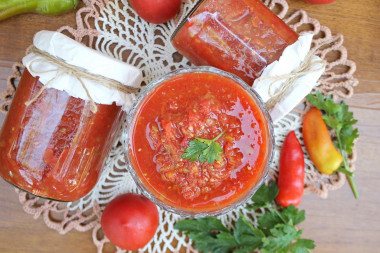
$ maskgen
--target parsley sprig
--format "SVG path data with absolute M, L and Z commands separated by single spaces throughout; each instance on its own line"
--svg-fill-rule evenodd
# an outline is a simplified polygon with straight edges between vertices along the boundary
M 354 140 L 359 137 L 358 129 L 353 127 L 357 120 L 353 118 L 353 113 L 348 111 L 348 107 L 344 101 L 340 103 L 336 104 L 330 95 L 325 96 L 320 92 L 318 92 L 314 95 L 310 94 L 306 97 L 309 102 L 317 108 L 326 114 L 321 117 L 325 120 L 326 125 L 333 129 L 336 135 L 336 140 L 334 144 L 339 150 L 343 158 L 343 166 L 336 171 L 346 174 L 351 186 L 352 190 L 356 199 L 359 197 L 353 178 L 355 174 L 350 170 L 348 160 L 348 156 L 352 154 L 352 148 L 354 145 Z
M 241 214 L 235 224 L 234 229 L 229 229 L 223 225 L 221 221 L 214 217 L 210 217 L 198 219 L 187 219 L 176 223 L 175 228 L 186 233 L 194 243 L 194 247 L 201 252 L 224 253 L 239 253 L 252 252 L 258 249 L 263 253 L 284 253 L 288 252 L 297 253 L 306 253 L 315 247 L 313 240 L 301 239 L 302 230 L 297 230 L 295 226 L 305 220 L 305 211 L 300 211 L 292 205 L 286 208 L 277 209 L 273 202 L 278 193 L 277 184 L 273 183 L 268 186 L 262 185 L 251 199 L 255 202 L 247 208 L 257 210 L 263 207 L 265 211 L 258 219 L 258 226 L 254 226 Z
M 210 165 L 220 158 L 220 153 L 224 151 L 223 150 L 220 145 L 216 142 L 223 134 L 225 132 L 221 132 L 218 136 L 211 140 L 199 138 L 195 138 L 195 139 L 189 142 L 189 146 L 186 148 L 186 152 L 182 155 L 182 158 L 187 159 L 191 159 L 189 160 L 193 162 L 198 160 L 202 163 L 204 163 L 207 159 L 207 161 Z

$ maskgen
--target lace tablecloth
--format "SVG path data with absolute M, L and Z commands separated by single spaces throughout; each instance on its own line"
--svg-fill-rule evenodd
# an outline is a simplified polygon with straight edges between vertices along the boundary
M 140 68 L 144 74 L 144 82 L 147 83 L 175 69 L 192 65 L 185 58 L 180 56 L 172 46 L 170 42 L 170 37 L 177 24 L 191 9 L 196 4 L 194 0 L 184 1 L 180 12 L 175 19 L 163 25 L 150 24 L 139 18 L 129 5 L 127 0 L 84 0 L 85 6 L 76 12 L 77 27 L 61 27 L 60 31 L 95 49 Z M 93 241 L 100 253 L 109 241 L 103 234 L 99 223 L 102 210 L 110 200 L 121 193 L 138 191 L 130 175 L 126 170 L 121 142 L 121 132 L 117 141 L 114 145 L 99 181 L 95 188 L 85 197 L 76 202 L 62 203 L 35 197 L 18 190 L 20 202 L 23 206 L 24 210 L 35 218 L 42 217 L 47 226 L 63 234 L 73 229 L 84 232 L 92 229 Z M 353 88 L 359 83 L 353 76 L 356 69 L 355 63 L 347 59 L 347 52 L 343 44 L 343 35 L 332 35 L 330 29 L 321 25 L 318 21 L 309 17 L 305 11 L 299 10 L 289 13 L 289 6 L 285 0 L 265 0 L 264 3 L 295 30 L 300 33 L 311 32 L 315 35 L 313 39 L 314 47 L 326 41 L 332 42 L 318 50 L 317 54 L 328 62 L 325 72 L 319 81 L 321 85 L 317 88 L 325 94 L 331 94 L 335 99 L 351 97 L 353 93 Z M 154 238 L 141 252 L 178 252 L 181 248 L 188 252 L 195 252 L 186 237 L 173 229 L 173 224 L 182 217 L 159 209 L 160 217 L 160 225 Z M 328 191 L 340 188 L 345 183 L 345 176 L 340 173 L 328 176 L 320 174 L 314 167 L 304 149 L 306 169 L 305 193 L 312 192 L 323 198 L 327 198 Z M 295 130 L 297 136 L 302 142 L 301 125 L 303 114 L 308 109 L 308 105 L 302 104 L 285 118 L 274 125 L 276 146 L 270 172 L 271 178 L 276 178 L 277 173 L 280 148 L 287 133 L 291 130 Z M 8 90 L 1 95 L 1 111 L 6 112 L 15 90 L 14 85 L 19 79 L 23 68 L 22 63 L 15 63 L 14 68 L 14 74 L 8 78 Z M 247 211 L 242 207 L 220 217 L 225 225 L 230 226 L 237 217 L 240 211 L 244 214 L 255 224 L 258 215 Z M 350 160 L 350 165 L 353 170 L 356 157 L 355 150 Z M 115 252 L 125 252 L 117 247 Z

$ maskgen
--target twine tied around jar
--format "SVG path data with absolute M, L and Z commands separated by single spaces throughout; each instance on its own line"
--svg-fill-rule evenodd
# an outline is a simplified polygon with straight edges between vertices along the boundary
M 117 90 L 127 94 L 136 93 L 140 90 L 138 88 L 127 86 L 113 79 L 105 77 L 101 75 L 93 74 L 89 72 L 82 68 L 69 64 L 63 60 L 55 57 L 46 52 L 39 49 L 34 46 L 29 51 L 43 58 L 41 59 L 37 59 L 32 61 L 29 66 L 30 70 L 35 73 L 40 74 L 57 71 L 57 75 L 51 79 L 45 84 L 41 88 L 34 97 L 24 104 L 28 106 L 37 100 L 38 98 L 46 88 L 58 78 L 64 75 L 70 75 L 75 77 L 81 84 L 86 94 L 90 101 L 91 105 L 91 111 L 96 114 L 97 110 L 97 107 L 89 92 L 89 91 L 82 79 L 86 79 L 97 83 L 107 88 Z M 37 71 L 33 69 L 33 64 L 37 62 L 44 62 L 52 64 L 58 67 L 56 69 L 49 70 L 43 71 Z
M 272 80 L 269 86 L 268 90 L 268 94 L 271 98 L 265 103 L 267 110 L 272 110 L 276 104 L 282 100 L 282 99 L 293 86 L 298 78 L 306 74 L 317 72 L 325 68 L 328 63 L 324 60 L 319 60 L 312 62 L 313 56 L 317 50 L 333 41 L 329 40 L 317 46 L 313 49 L 309 51 L 305 58 L 301 63 L 299 67 L 293 71 L 287 74 L 267 77 L 263 78 L 259 78 L 258 81 Z M 272 92 L 273 85 L 277 82 L 282 80 L 286 80 L 279 88 L 276 92 Z M 316 65 L 320 65 L 320 67 L 313 69 Z

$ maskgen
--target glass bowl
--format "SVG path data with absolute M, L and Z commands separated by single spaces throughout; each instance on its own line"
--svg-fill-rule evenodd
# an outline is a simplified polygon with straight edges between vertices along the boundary
M 225 213 L 248 201 L 264 181 L 268 173 L 269 168 L 268 166 L 271 160 L 274 142 L 273 129 L 272 122 L 263 102 L 253 89 L 238 77 L 230 73 L 211 67 L 190 67 L 192 68 L 178 69 L 153 81 L 142 89 L 130 111 L 123 132 L 125 152 L 127 167 L 138 187 L 142 192 L 147 197 L 160 207 L 168 211 L 178 214 L 182 216 L 195 218 L 220 215 Z M 170 183 L 165 174 L 161 174 L 161 168 L 158 168 L 156 156 L 153 156 L 153 149 L 150 132 L 150 122 L 145 125 L 141 122 L 152 116 L 146 115 L 141 117 L 141 112 L 146 110 L 148 104 L 155 100 L 158 93 L 163 94 L 169 93 L 170 89 L 165 93 L 163 88 L 174 80 L 182 79 L 185 82 L 190 78 L 196 79 L 203 76 L 206 79 L 206 73 L 209 77 L 219 78 L 215 80 L 225 80 L 231 83 L 232 87 L 243 94 L 249 100 L 246 104 L 250 103 L 254 104 L 257 110 L 255 115 L 260 115 L 260 119 L 258 124 L 260 133 L 259 137 L 251 137 L 258 139 L 262 142 L 259 146 L 260 157 L 260 161 L 255 163 L 260 164 L 251 170 L 251 163 L 247 166 L 242 166 L 228 173 L 230 182 L 238 182 L 239 186 L 235 187 L 231 194 L 208 199 L 205 203 L 210 203 L 210 206 L 196 203 L 197 199 L 202 197 L 203 189 L 205 193 L 204 199 L 208 198 L 207 191 L 211 191 L 217 194 L 227 187 L 228 180 L 216 181 L 220 186 L 209 185 L 203 186 L 202 190 L 199 196 L 192 199 L 184 198 L 188 195 L 181 195 L 179 191 L 181 183 L 177 184 L 183 175 L 187 176 L 190 174 L 182 174 L 177 171 L 176 183 Z M 207 176 L 203 176 L 204 170 L 202 169 L 211 166 L 198 162 L 192 162 L 188 161 L 187 164 L 195 164 L 199 166 L 201 173 L 199 178 L 204 178 L 210 175 L 213 179 L 211 172 L 216 170 L 209 169 Z M 135 147 L 140 140 L 149 144 L 151 146 L 141 144 L 145 151 L 148 146 L 148 156 L 142 155 L 142 148 Z M 228 161 L 226 167 L 223 171 L 227 171 L 227 165 L 233 164 L 227 159 L 227 154 L 217 161 Z M 194 180 L 186 178 L 187 182 L 201 185 L 201 179 Z M 186 93 L 192 94 L 190 89 L 195 86 L 186 83 Z M 223 140 L 235 135 L 229 134 L 232 130 L 228 128 L 226 135 Z M 242 154 L 240 160 L 251 159 L 252 153 L 243 153 L 251 155 L 245 158 Z M 243 174 L 243 169 L 251 171 L 252 178 L 247 174 Z M 163 131 L 161 125 L 157 125 L 155 131 Z M 246 181 L 250 181 L 243 190 L 242 183 Z M 171 192 L 166 192 L 162 185 L 173 191 Z M 241 121 L 240 132 L 243 132 L 243 121 Z M 185 172 L 183 173 L 188 173 L 188 168 L 181 167 Z M 148 160 L 153 160 L 147 165 L 142 165 Z M 168 142 L 160 137 L 164 145 Z M 233 92 L 232 89 L 226 92 L 228 98 L 228 94 Z M 241 139 L 234 140 L 231 142 L 235 144 Z M 151 108 L 157 108 L 161 102 L 157 102 L 159 103 Z M 164 110 L 164 116 L 171 112 Z M 252 129 L 256 123 L 249 123 Z M 240 147 L 233 146 L 241 153 Z M 235 102 L 233 102 L 218 103 L 222 105 Z M 167 162 L 174 162 L 174 157 L 172 160 L 168 159 Z M 166 99 L 162 99 L 162 103 L 165 103 Z M 209 182 L 216 182 L 208 178 Z M 253 108 L 251 107 L 243 110 L 249 110 Z M 212 166 L 217 166 L 215 161 Z M 184 153 L 184 147 L 180 152 Z M 148 166 L 150 170 L 149 172 L 142 170 L 148 170 Z M 252 134 L 253 129 L 248 132 Z M 195 113 L 198 110 L 192 109 Z M 169 88 L 178 86 L 168 86 Z M 226 145 L 227 141 L 221 145 Z M 157 123 L 160 119 L 156 118 Z M 181 158 L 177 161 L 183 161 Z M 173 195 L 178 194 L 178 197 Z

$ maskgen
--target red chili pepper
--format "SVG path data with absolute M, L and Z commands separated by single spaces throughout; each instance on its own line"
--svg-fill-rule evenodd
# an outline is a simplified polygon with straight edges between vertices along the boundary
M 282 206 L 286 207 L 292 204 L 296 206 L 301 202 L 303 193 L 304 185 L 304 169 L 305 165 L 302 147 L 297 138 L 294 131 L 290 131 L 284 142 L 281 152 L 280 157 L 280 161 L 278 183 L 279 193 L 276 198 L 277 203 Z

